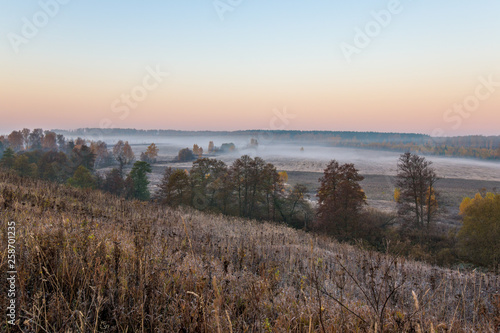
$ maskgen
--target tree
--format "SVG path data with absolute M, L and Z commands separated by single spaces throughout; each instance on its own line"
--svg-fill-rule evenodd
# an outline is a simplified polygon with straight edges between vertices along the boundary
M 116 195 L 120 196 L 124 194 L 125 186 L 125 182 L 123 178 L 121 177 L 120 172 L 118 169 L 114 168 L 105 174 L 105 178 L 103 182 L 102 188 L 103 190 Z
M 73 165 L 74 170 L 78 168 L 79 166 L 83 166 L 87 169 L 92 171 L 94 168 L 96 155 L 92 152 L 91 148 L 84 144 L 82 145 L 75 145 L 72 151 L 71 156 L 71 161 Z
M 393 199 L 394 197 L 394 202 L 398 203 L 400 201 L 401 193 L 400 189 L 396 188 L 394 190 L 394 194 Z
M 258 140 L 254 138 L 251 138 L 250 145 L 249 143 L 249 148 L 257 148 L 258 146 Z
M 113 148 L 113 154 L 114 158 L 118 161 L 120 174 L 123 176 L 123 167 L 126 165 L 130 164 L 135 160 L 135 156 L 128 142 L 129 141 L 124 142 L 120 139 L 115 145 Z
M 149 145 L 146 151 L 147 152 L 141 153 L 141 158 L 140 156 L 141 161 L 143 161 L 153 164 L 151 163 L 156 163 L 157 158 L 159 150 L 155 144 L 153 143 L 150 145 Z
M 358 171 L 353 164 L 345 164 L 341 165 L 333 159 L 328 165 L 324 172 L 323 176 L 320 180 L 320 187 L 318 193 L 318 209 L 317 216 L 320 227 L 337 236 L 343 239 L 348 239 L 356 236 L 356 231 L 360 216 L 361 209 L 366 203 L 366 197 L 359 183 L 365 178 L 357 173 Z
M 203 148 L 198 146 L 199 145 L 195 144 L 193 146 L 193 154 L 197 156 L 198 158 L 202 158 L 203 152 Z
M 84 145 L 86 144 L 86 140 L 80 137 L 78 137 L 75 141 L 75 145 L 78 146 Z
M 190 181 L 189 176 L 185 170 L 179 169 L 174 169 L 170 167 L 165 169 L 164 175 L 160 184 L 160 190 L 158 194 L 158 198 L 161 203 L 169 206 L 176 207 L 182 205 L 190 205 L 191 201 L 190 185 Z
M 13 167 L 15 159 L 15 153 L 13 149 L 9 147 L 9 148 L 6 149 L 3 154 L 2 159 L 0 159 L 0 166 L 4 168 L 9 169 Z
M 68 164 L 68 159 L 66 154 L 62 152 L 49 151 L 49 152 L 44 153 L 38 162 L 38 169 L 39 177 L 46 180 L 54 181 L 62 183 L 66 181 L 74 172 Z
M 27 155 L 23 154 L 18 154 L 15 158 L 13 166 L 13 168 L 17 173 L 19 175 L 25 177 L 32 177 L 34 178 L 38 176 L 38 169 L 36 164 L 34 163 L 30 163 L 29 158 Z
M 92 152 L 95 156 L 95 162 L 94 167 L 97 167 L 96 168 L 110 165 L 112 163 L 112 159 L 111 155 L 108 150 L 107 145 L 105 142 L 101 141 L 96 141 L 98 142 L 91 142 L 90 148 Z
M 216 159 L 200 158 L 194 162 L 190 173 L 191 191 L 193 204 L 199 209 L 212 208 L 221 208 L 218 204 L 217 200 L 218 196 L 218 193 L 221 189 L 222 182 L 221 178 L 227 173 L 227 167 L 225 163 Z
M 65 151 L 66 149 L 66 141 L 65 137 L 61 134 L 58 134 L 56 138 L 57 138 L 57 142 L 58 148 L 60 151 Z
M 177 161 L 182 162 L 187 162 L 192 161 L 196 158 L 195 157 L 192 151 L 188 148 L 183 148 L 185 149 L 182 149 L 178 152 Z
M 28 142 L 29 140 L 29 146 L 30 150 L 40 150 L 42 147 L 43 130 L 39 128 L 38 129 L 34 129 L 29 135 Z
M 141 161 L 136 161 L 133 166 L 132 169 L 127 178 L 131 180 L 133 184 L 132 196 L 137 199 L 145 201 L 150 199 L 150 193 L 148 189 L 149 182 L 147 177 L 147 173 L 151 173 L 152 171 L 151 166 L 147 162 Z
M 313 211 L 311 207 L 307 201 L 308 197 L 307 190 L 306 186 L 302 184 L 295 184 L 292 188 L 282 200 L 282 204 L 278 206 L 283 217 L 285 223 L 295 228 L 308 228 L 308 224 L 312 219 L 313 215 Z
M 272 213 L 270 205 L 276 206 L 277 191 L 280 191 L 280 179 L 275 167 L 271 164 L 267 164 L 264 160 L 258 157 L 254 159 L 247 155 L 243 155 L 238 159 L 233 162 L 230 171 L 234 188 L 238 212 L 239 216 L 251 218 L 262 218 Z
M 411 226 L 415 228 L 419 228 L 428 227 L 435 218 L 437 214 L 437 202 L 436 198 L 437 194 L 434 188 L 437 178 L 436 174 L 431 167 L 432 162 L 428 161 L 423 157 L 408 152 L 401 155 L 398 162 L 397 185 L 400 190 L 400 194 L 398 203 L 398 215 Z
M 66 145 L 65 150 L 67 154 L 71 153 L 75 146 L 75 142 L 72 140 L 71 140 L 67 142 Z
M 23 145 L 23 134 L 19 131 L 12 131 L 8 136 L 8 140 L 10 148 L 17 152 L 18 151 L 22 150 L 24 146 Z
M 220 151 L 224 153 L 231 152 L 235 151 L 236 149 L 236 145 L 235 147 L 234 143 L 223 143 L 221 146 Z
M 460 207 L 461 213 L 463 216 L 463 224 L 458 234 L 459 245 L 462 255 L 476 264 L 491 268 L 498 272 L 500 268 L 500 194 L 488 193 L 483 197 L 478 192 L 474 199 L 464 198 Z
M 210 141 L 208 147 L 208 151 L 209 153 L 213 153 L 215 150 L 215 146 L 213 141 Z M 500 152 L 500 147 L 499 150 Z
M 30 142 L 29 141 L 30 131 L 31 133 L 30 129 L 26 128 L 25 128 L 21 131 L 23 138 L 24 149 L 27 150 L 30 148 L 29 146 Z
M 95 182 L 93 177 L 91 171 L 82 165 L 80 165 L 76 170 L 73 176 L 74 177 L 69 178 L 67 182 L 70 186 L 81 188 L 95 188 Z
M 42 147 L 43 150 L 50 151 L 57 151 L 58 148 L 57 143 L 57 138 L 56 133 L 50 131 L 46 131 L 41 143 Z
M 280 180 L 283 184 L 287 183 L 288 181 L 288 177 L 289 179 L 287 172 L 285 171 L 281 171 L 277 174 L 279 174 Z
M 248 216 L 249 206 L 249 199 L 250 177 L 250 164 L 252 159 L 249 155 L 245 155 L 234 161 L 231 167 L 231 173 L 233 177 L 233 183 L 235 186 L 239 216 Z

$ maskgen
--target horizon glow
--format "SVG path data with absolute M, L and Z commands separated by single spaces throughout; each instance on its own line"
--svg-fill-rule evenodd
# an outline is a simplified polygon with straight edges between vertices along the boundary
M 293 0 L 282 3 L 259 0 L 239 2 L 221 16 L 211 1 L 168 1 L 146 5 L 137 2 L 57 0 L 25 1 L 21 2 L 0 0 L 0 133 L 22 128 L 69 129 L 106 126 L 120 128 L 198 130 L 225 130 L 272 129 L 273 110 L 285 110 L 293 116 L 282 130 L 297 130 L 407 132 L 448 136 L 473 134 L 500 135 L 500 45 L 498 41 L 500 2 L 492 0 L 472 2 L 440 2 L 403 0 L 346 2 L 320 0 L 309 2 Z M 170 73 L 159 80 L 144 79 L 152 73 L 148 68 Z M 341 46 L 348 44 L 358 49 L 348 60 Z M 146 96 L 124 102 L 122 95 L 146 92 Z M 27 24 L 35 25 L 35 32 L 26 38 Z M 390 8 L 397 8 L 397 13 L 384 17 Z M 24 39 L 15 46 L 13 36 L 19 36 Z M 355 44 L 368 37 L 367 45 Z

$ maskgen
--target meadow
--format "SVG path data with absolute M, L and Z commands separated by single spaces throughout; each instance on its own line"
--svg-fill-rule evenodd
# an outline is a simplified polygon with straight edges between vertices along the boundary
M 322 332 L 496 332 L 500 324 L 499 275 L 475 271 L 450 270 L 413 261 L 397 256 L 367 251 L 334 241 L 329 237 L 292 229 L 282 225 L 206 214 L 188 209 L 171 210 L 153 203 L 130 201 L 92 190 L 83 190 L 41 181 L 25 179 L 0 171 L 0 215 L 2 244 L 7 244 L 7 221 L 15 221 L 17 225 L 17 252 L 19 327 L 27 332 Z M 2 245 L 1 270 L 6 271 L 6 248 Z M 6 307 L 6 292 L 1 292 L 1 307 Z M 9 331 L 3 322 L 0 330 Z
M 384 151 L 339 147 L 330 147 L 323 144 L 311 144 L 304 146 L 274 142 L 267 143 L 255 148 L 246 148 L 248 141 L 240 138 L 225 137 L 219 138 L 217 143 L 234 141 L 239 148 L 236 152 L 217 155 L 203 155 L 221 160 L 229 165 L 242 155 L 259 156 L 276 166 L 279 171 L 287 171 L 289 178 L 289 185 L 294 185 L 300 183 L 306 185 L 311 202 L 316 203 L 316 195 L 319 185 L 319 179 L 329 161 L 335 159 L 342 163 L 353 163 L 365 178 L 361 184 L 367 196 L 367 202 L 369 206 L 385 212 L 394 212 L 396 208 L 393 196 L 395 187 L 395 176 L 397 172 L 397 163 L 400 153 L 391 151 Z M 442 209 L 440 219 L 442 223 L 458 226 L 460 224 L 459 207 L 464 197 L 472 197 L 480 191 L 497 192 L 500 188 L 500 163 L 496 161 L 482 161 L 477 159 L 433 156 L 425 156 L 432 162 L 439 179 L 435 189 L 439 192 L 439 201 Z M 188 162 L 181 163 L 173 161 L 180 149 L 187 147 L 191 147 L 193 143 L 208 143 L 209 137 L 189 137 L 182 140 L 178 139 L 168 139 L 158 144 L 159 150 L 158 162 L 152 165 L 153 173 L 149 175 L 151 191 L 156 191 L 166 167 L 180 168 L 190 170 L 192 163 Z M 145 151 L 149 143 L 134 139 L 132 147 L 136 156 Z

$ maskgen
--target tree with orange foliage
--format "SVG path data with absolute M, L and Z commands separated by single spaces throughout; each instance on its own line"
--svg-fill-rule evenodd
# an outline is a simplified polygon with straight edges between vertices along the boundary
M 22 133 L 19 131 L 12 131 L 8 136 L 8 140 L 10 148 L 17 152 L 23 149 L 23 142 L 24 142 Z
M 48 151 L 57 151 L 58 147 L 57 142 L 57 138 L 56 133 L 50 131 L 46 131 L 44 136 L 42 139 L 42 149 Z
M 288 181 L 288 175 L 286 171 L 282 171 L 278 172 L 278 174 L 280 178 L 280 182 L 283 184 L 287 183 Z
M 202 158 L 203 152 L 203 148 L 198 146 L 199 145 L 195 144 L 193 146 L 193 150 L 192 150 L 195 155 L 197 155 L 198 158 Z
M 155 144 L 153 142 L 152 144 L 148 146 L 146 152 L 142 153 L 141 154 L 141 158 L 140 156 L 141 161 L 145 161 L 151 164 L 156 162 L 159 150 Z

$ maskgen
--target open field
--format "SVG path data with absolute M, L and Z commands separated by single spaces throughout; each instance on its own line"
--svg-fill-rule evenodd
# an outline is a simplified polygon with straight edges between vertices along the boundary
M 245 148 L 246 142 L 241 140 L 237 141 L 224 136 L 216 144 L 235 141 L 240 148 L 238 151 L 228 154 L 206 156 L 219 159 L 229 164 L 242 155 L 247 154 L 253 157 L 258 156 L 275 165 L 277 169 L 287 171 L 290 184 L 302 183 L 306 185 L 313 203 L 319 185 L 318 180 L 327 164 L 332 159 L 336 159 L 342 163 L 354 163 L 365 179 L 361 184 L 367 196 L 369 206 L 385 211 L 394 211 L 395 207 L 393 200 L 398 159 L 400 154 L 396 152 L 309 145 L 301 152 L 301 146 L 270 143 L 255 149 Z M 472 197 L 479 191 L 483 189 L 493 192 L 500 190 L 500 162 L 482 161 L 472 159 L 429 156 L 428 160 L 432 161 L 437 174 L 440 179 L 436 187 L 440 194 L 440 202 L 443 209 L 443 220 L 452 224 L 458 224 L 458 208 L 463 198 L 467 196 Z M 153 165 L 153 172 L 150 176 L 151 188 L 154 192 L 164 170 L 168 166 L 187 169 L 191 168 L 191 162 L 185 163 L 178 163 L 172 162 L 179 150 L 186 147 L 191 147 L 193 143 L 201 143 L 208 142 L 208 138 L 195 138 L 186 138 L 180 143 L 178 138 L 169 143 L 165 141 L 157 145 L 160 149 L 158 163 Z M 132 147 L 137 156 L 144 151 L 149 143 L 135 143 Z
M 449 215 L 454 215 L 458 214 L 458 208 L 464 196 L 472 197 L 482 189 L 492 192 L 500 190 L 500 181 L 479 180 L 448 178 L 441 178 L 436 185 L 436 189 L 440 194 L 440 202 L 448 211 Z M 360 183 L 366 193 L 369 205 L 383 210 L 394 209 L 393 195 L 395 186 L 395 177 L 384 175 L 369 175 L 362 175 L 366 178 Z M 306 185 L 311 195 L 317 192 L 318 180 L 322 175 L 322 173 L 316 172 L 311 172 L 289 171 L 289 182 L 292 186 L 297 183 L 302 183 Z
M 366 251 L 333 241 L 329 238 L 295 230 L 279 225 L 205 214 L 190 210 L 172 210 L 149 203 L 128 201 L 96 191 L 76 189 L 0 173 L 0 216 L 3 244 L 6 244 L 6 221 L 16 221 L 18 239 L 17 243 L 20 327 L 27 331 L 65 332 L 69 331 L 94 332 L 140 331 L 175 332 L 283 332 L 402 332 L 426 331 L 443 332 L 495 332 L 500 322 L 500 281 L 498 275 L 448 270 L 404 259 Z M 6 270 L 6 249 L 2 247 L 0 269 Z M 6 293 L 1 294 L 0 305 L 5 309 Z

